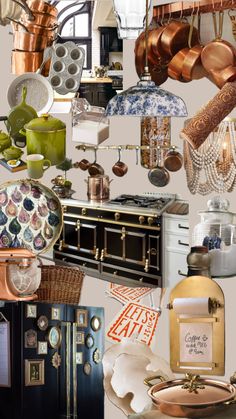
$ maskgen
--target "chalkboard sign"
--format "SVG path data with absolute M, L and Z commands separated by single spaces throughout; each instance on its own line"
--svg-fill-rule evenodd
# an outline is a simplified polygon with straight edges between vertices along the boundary
M 3 322 L 0 322 L 0 387 L 10 387 L 11 385 L 11 381 L 10 360 L 10 326 L 9 322 L 5 321 L 1 321 Z

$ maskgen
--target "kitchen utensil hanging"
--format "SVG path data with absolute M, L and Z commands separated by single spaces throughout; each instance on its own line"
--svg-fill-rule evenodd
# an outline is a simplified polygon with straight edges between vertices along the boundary
M 119 147 L 118 152 L 118 160 L 114 165 L 112 168 L 112 172 L 117 176 L 119 177 L 123 177 L 128 171 L 128 167 L 125 163 L 121 161 L 121 150 Z
M 210 134 L 205 142 L 196 151 L 191 147 L 188 142 L 184 142 L 184 165 L 186 173 L 188 187 L 191 193 L 194 194 L 198 193 L 202 195 L 207 195 L 214 191 L 219 193 L 232 192 L 236 183 L 236 120 L 232 118 L 227 118 L 219 125 L 218 129 Z
M 163 155 L 162 151 L 159 147 L 157 150 L 158 156 L 158 165 L 154 168 L 149 171 L 148 176 L 150 183 L 157 187 L 162 187 L 166 186 L 169 182 L 170 181 L 170 177 L 169 173 L 165 168 L 163 164 Z
M 97 149 L 95 148 L 94 150 L 95 158 L 94 162 L 88 167 L 88 171 L 90 175 L 91 176 L 104 175 L 104 170 L 101 165 L 100 166 L 97 162 Z

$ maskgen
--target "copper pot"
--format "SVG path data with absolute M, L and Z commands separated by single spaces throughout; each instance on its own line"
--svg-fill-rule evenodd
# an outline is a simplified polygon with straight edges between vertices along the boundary
M 43 26 L 37 25 L 31 22 L 27 22 L 26 24 L 22 24 L 20 21 L 18 22 L 12 19 L 8 19 L 11 20 L 13 23 L 14 21 L 13 26 L 14 31 L 23 32 L 27 31 L 34 34 L 47 36 L 49 38 L 54 37 L 54 32 L 58 27 L 58 25 L 54 25 L 53 27 L 49 28 Z
M 148 38 L 148 57 L 151 62 L 156 63 L 158 59 L 165 63 L 169 61 L 170 57 L 171 56 L 167 53 L 166 53 L 162 46 L 161 40 L 162 34 L 166 27 L 166 25 L 164 25 L 157 28 L 153 29 L 149 31 Z
M 57 24 L 57 17 L 56 17 L 53 15 L 46 13 L 35 12 L 33 13 L 35 20 L 34 18 L 33 24 L 51 28 Z M 29 21 L 28 17 L 24 12 L 21 19 L 22 23 L 27 24 L 30 22 Z M 31 24 L 33 22 L 31 21 L 30 21 Z
M 27 0 L 27 4 L 31 11 L 35 12 L 46 13 L 54 16 L 57 17 L 58 13 L 58 11 L 56 7 L 48 3 L 43 0 Z
M 104 171 L 103 167 L 99 164 L 97 162 L 97 150 L 95 149 L 94 151 L 95 155 L 95 159 L 93 163 L 88 167 L 88 171 L 90 175 L 91 176 L 104 175 Z
M 171 56 L 173 57 L 177 52 L 184 48 L 188 47 L 188 40 L 190 27 L 189 23 L 181 21 L 177 21 L 173 20 L 169 25 L 167 25 L 161 36 L 161 42 L 163 50 Z M 193 28 L 192 39 L 192 45 L 196 45 L 198 42 L 198 32 L 196 28 Z
M 87 192 L 88 200 L 94 201 L 96 202 L 100 202 L 109 200 L 110 194 L 110 184 L 113 180 L 109 180 L 109 176 L 105 175 L 98 175 L 96 176 L 91 176 L 86 180 L 85 181 L 87 184 Z
M 224 410 L 230 405 L 236 403 L 236 389 L 232 384 L 222 381 L 204 378 L 187 374 L 186 378 L 167 381 L 161 376 L 147 378 L 144 383 L 150 387 L 148 394 L 151 398 L 155 406 L 164 414 L 174 417 L 197 418 L 204 418 L 219 413 Z M 159 378 L 163 382 L 153 385 L 151 384 L 152 380 Z
M 36 72 L 40 66 L 43 60 L 43 51 L 37 52 L 33 52 L 23 51 L 13 50 L 12 53 L 12 73 L 18 75 L 20 75 L 29 72 Z
M 31 51 L 43 51 L 46 47 L 48 42 L 48 38 L 46 36 L 33 34 L 29 32 L 21 32 L 15 31 L 13 34 L 14 49 L 16 50 L 33 52 Z

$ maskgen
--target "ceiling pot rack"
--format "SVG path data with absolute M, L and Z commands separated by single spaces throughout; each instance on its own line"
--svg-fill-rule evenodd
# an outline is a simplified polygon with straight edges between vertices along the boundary
M 210 13 L 222 10 L 236 9 L 236 2 L 233 0 L 202 0 L 198 2 L 189 1 L 177 2 L 163 5 L 159 6 L 154 6 L 153 11 L 153 19 L 158 21 L 166 17 L 178 18 L 188 16 L 190 16 L 195 9 L 202 14 L 206 13 Z
M 171 147 L 172 149 L 177 148 L 177 147 L 173 145 L 169 146 L 162 145 L 160 146 L 154 147 L 142 145 L 116 145 L 104 146 L 100 146 L 86 145 L 83 144 L 76 146 L 76 149 L 84 151 L 84 152 L 90 150 L 102 150 L 106 151 L 115 150 L 130 150 L 128 151 L 137 150 L 150 150 L 154 149 L 159 150 L 169 150 Z

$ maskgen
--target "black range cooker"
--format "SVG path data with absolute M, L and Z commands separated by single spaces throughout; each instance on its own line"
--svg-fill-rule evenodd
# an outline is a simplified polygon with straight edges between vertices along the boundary
M 64 212 L 63 229 L 61 236 L 54 248 L 54 258 L 57 263 L 80 265 L 87 274 L 105 280 L 130 286 L 147 286 L 158 287 L 162 286 L 162 214 L 175 198 L 174 194 L 146 194 L 142 195 L 123 195 L 104 203 L 94 203 L 89 201 L 69 200 L 62 200 L 63 212 Z

